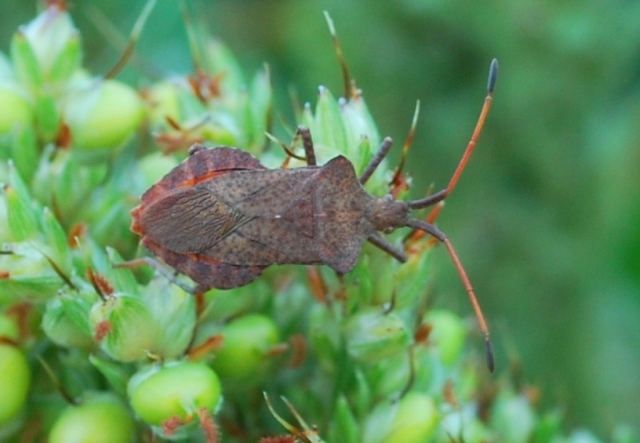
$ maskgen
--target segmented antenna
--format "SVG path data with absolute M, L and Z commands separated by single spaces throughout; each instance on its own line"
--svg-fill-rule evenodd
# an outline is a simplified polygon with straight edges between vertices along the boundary
M 415 209 L 427 207 L 443 201 L 454 189 L 475 147 L 490 109 L 498 71 L 498 61 L 493 59 L 490 66 L 487 88 L 487 92 L 481 112 L 470 140 L 464 153 L 447 187 L 439 192 L 425 198 L 408 202 L 410 208 Z M 444 244 L 450 256 L 467 292 L 485 341 L 488 368 L 492 373 L 495 367 L 494 354 L 488 327 L 478 301 L 469 279 L 452 244 L 443 232 L 430 223 L 416 219 L 409 219 L 408 226 L 425 231 Z

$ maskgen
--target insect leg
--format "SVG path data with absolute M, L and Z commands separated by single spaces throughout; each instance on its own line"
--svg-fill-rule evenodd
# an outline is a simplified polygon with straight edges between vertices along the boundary
M 359 178 L 359 181 L 361 185 L 365 184 L 388 153 L 393 143 L 391 137 L 386 137 L 383 141 L 378 150 L 367 166 L 362 174 Z
M 125 267 L 133 268 L 144 265 L 147 265 L 153 268 L 170 282 L 173 283 L 187 292 L 194 295 L 203 292 L 201 285 L 192 286 L 185 283 L 178 279 L 176 273 L 158 261 L 150 257 L 142 257 L 135 259 L 119 263 L 112 265 L 116 268 L 127 268 Z
M 426 207 L 443 200 L 453 191 L 475 147 L 492 104 L 493 94 L 498 72 L 498 63 L 495 58 L 491 63 L 487 88 L 487 92 L 481 112 L 470 140 L 464 153 L 446 188 L 426 198 L 409 202 L 409 206 L 414 209 Z
M 407 226 L 425 231 L 444 244 L 450 256 L 466 290 L 478 321 L 480 328 L 485 340 L 487 356 L 487 363 L 490 371 L 493 372 L 494 368 L 494 360 L 493 349 L 490 340 L 490 333 L 483 314 L 476 296 L 466 272 L 463 267 L 453 246 L 444 233 L 431 224 L 421 220 L 415 219 L 410 219 Z
M 301 125 L 298 126 L 294 140 L 299 136 L 301 137 L 303 145 L 305 152 L 306 161 L 308 166 L 316 166 L 317 164 L 313 143 L 310 131 L 306 126 Z
M 386 252 L 402 263 L 407 262 L 407 257 L 403 249 L 397 247 L 392 244 L 382 236 L 376 233 L 369 235 L 367 240 L 377 247 Z

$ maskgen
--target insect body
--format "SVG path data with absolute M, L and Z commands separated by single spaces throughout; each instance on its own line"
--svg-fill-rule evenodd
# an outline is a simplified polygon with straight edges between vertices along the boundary
M 142 205 L 133 210 L 133 230 L 143 237 L 142 243 L 157 256 L 204 287 L 227 289 L 247 284 L 260 275 L 263 269 L 272 264 L 326 264 L 342 274 L 350 271 L 356 264 L 363 243 L 377 232 L 408 225 L 409 203 L 388 197 L 378 198 L 366 192 L 358 180 L 352 164 L 343 156 L 336 157 L 322 167 L 314 166 L 292 169 L 268 170 L 249 154 L 235 148 L 219 147 L 212 149 L 197 148 L 188 159 L 167 175 L 142 196 Z M 404 261 L 404 252 L 395 249 L 393 254 Z
M 142 196 L 142 203 L 132 211 L 132 230 L 141 236 L 143 245 L 168 264 L 197 282 L 200 290 L 215 288 L 228 289 L 248 284 L 260 275 L 266 267 L 275 264 L 325 264 L 344 274 L 355 266 L 364 242 L 369 241 L 402 262 L 406 261 L 404 250 L 390 243 L 381 233 L 405 226 L 427 232 L 445 245 L 469 295 L 485 339 L 490 369 L 493 365 L 489 333 L 471 285 L 452 245 L 444 233 L 428 222 L 410 217 L 410 210 L 433 205 L 445 199 L 453 190 L 475 146 L 491 104 L 498 66 L 495 59 L 491 65 L 486 98 L 474 132 L 459 164 L 446 188 L 426 198 L 412 201 L 399 201 L 390 196 L 376 197 L 364 190 L 363 186 L 390 149 L 392 141 L 387 137 L 359 179 L 350 161 L 341 155 L 322 166 L 317 166 L 310 132 L 302 126 L 297 131 L 302 137 L 308 167 L 268 170 L 253 156 L 238 149 L 226 147 L 207 149 L 200 145 L 191 146 L 189 158 L 165 176 Z

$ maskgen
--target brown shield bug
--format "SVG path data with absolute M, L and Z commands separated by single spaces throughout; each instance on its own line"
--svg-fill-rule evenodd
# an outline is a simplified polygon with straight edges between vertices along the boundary
M 369 194 L 363 187 L 391 147 L 392 139 L 386 138 L 359 179 L 351 162 L 343 156 L 338 156 L 322 166 L 317 166 L 311 135 L 306 128 L 300 127 L 297 132 L 302 138 L 308 166 L 294 169 L 267 169 L 249 153 L 230 147 L 207 149 L 200 145 L 192 146 L 189 157 L 143 194 L 141 204 L 132 211 L 132 230 L 141 236 L 143 245 L 169 265 L 197 282 L 201 291 L 213 288 L 228 289 L 248 284 L 261 274 L 266 267 L 276 264 L 328 265 L 339 273 L 347 273 L 356 265 L 364 242 L 368 241 L 403 262 L 407 259 L 404 250 L 389 242 L 380 232 L 389 232 L 397 228 L 408 227 L 424 231 L 445 245 L 469 295 L 486 341 L 491 370 L 493 366 L 488 330 L 470 283 L 453 247 L 446 235 L 432 224 L 409 216 L 411 210 L 428 207 L 445 199 L 453 190 L 474 148 L 491 105 L 498 68 L 497 60 L 492 60 L 486 98 L 474 132 L 459 164 L 446 188 L 426 198 L 410 201 L 395 200 L 392 196 L 379 197 Z

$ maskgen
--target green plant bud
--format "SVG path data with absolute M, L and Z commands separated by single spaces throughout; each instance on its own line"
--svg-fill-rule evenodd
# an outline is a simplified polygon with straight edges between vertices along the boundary
M 73 147 L 81 159 L 88 161 L 97 161 L 110 155 L 114 149 L 120 147 L 133 133 L 138 127 L 143 117 L 144 111 L 141 100 L 136 91 L 124 84 L 115 80 L 92 79 L 85 82 L 83 86 L 76 89 L 67 95 L 63 108 L 64 119 L 71 131 Z
M 135 412 L 142 420 L 151 425 L 160 426 L 169 419 L 179 419 L 183 422 L 192 417 L 200 408 L 204 408 L 208 411 L 213 412 L 220 406 L 222 399 L 220 382 L 215 372 L 205 364 L 191 361 L 177 361 L 166 363 L 161 366 L 155 365 L 147 367 L 139 371 L 130 379 L 127 390 L 131 406 Z
M 373 363 L 405 354 L 411 340 L 411 335 L 404 321 L 395 312 L 384 313 L 379 310 L 372 311 L 360 311 L 348 320 L 345 330 L 348 352 L 356 360 L 368 363 Z
M 106 277 L 109 282 L 111 282 L 116 290 L 134 295 L 138 295 L 141 291 L 131 268 L 127 267 L 115 267 L 116 264 L 124 262 L 124 260 L 115 248 L 110 247 L 106 247 L 106 257 L 100 248 L 96 248 L 92 258 L 97 270 Z
M 166 117 L 179 122 L 181 118 L 179 105 L 178 90 L 180 87 L 175 83 L 179 80 L 166 80 L 154 84 L 147 90 L 142 93 L 143 98 L 148 110 L 148 118 L 152 127 L 162 126 L 166 125 Z
M 66 234 L 53 213 L 48 208 L 44 208 L 42 218 L 41 216 L 43 238 L 46 248 L 47 255 L 65 275 L 70 276 L 72 272 L 72 265 L 71 252 L 68 243 Z
M 99 393 L 87 397 L 78 405 L 68 406 L 55 422 L 49 434 L 49 443 L 82 443 L 86 442 L 99 443 L 130 443 L 134 436 L 134 424 L 129 412 L 124 404 L 114 395 L 110 393 Z
M 309 316 L 309 330 L 308 334 L 310 345 L 313 350 L 319 365 L 325 372 L 331 374 L 336 371 L 336 362 L 341 351 L 342 343 L 341 331 L 339 321 L 334 312 L 327 306 L 318 304 L 314 304 L 311 308 Z
M 450 366 L 456 363 L 460 357 L 462 353 L 467 332 L 463 321 L 458 316 L 451 312 L 443 310 L 431 310 L 425 315 L 424 320 L 426 324 L 430 325 L 432 329 L 429 335 L 429 343 L 437 349 L 438 356 L 445 365 Z
M 8 222 L 8 211 L 6 198 L 4 194 L 4 189 L 0 189 L 0 242 L 7 242 L 11 240 L 10 229 Z M 0 172 L 0 179 L 4 178 Z M 2 263 L 2 259 L 0 259 L 0 263 Z
M 33 81 L 39 77 L 42 81 L 53 82 L 66 81 L 81 62 L 80 45 L 78 31 L 74 26 L 67 11 L 54 5 L 47 8 L 28 24 L 21 27 L 14 37 L 16 48 L 12 47 L 12 57 L 18 77 L 24 82 L 33 87 L 39 83 Z M 29 55 L 24 47 L 24 42 L 18 41 L 24 38 L 31 52 Z M 36 60 L 37 64 L 34 68 L 32 57 Z
M 354 304 L 357 302 L 362 305 L 373 305 L 373 301 L 374 295 L 383 292 L 387 297 L 387 301 L 391 294 L 390 288 L 384 291 L 379 291 L 374 282 L 375 278 L 371 264 L 372 256 L 368 253 L 363 253 L 357 263 L 353 270 L 345 275 L 347 298 L 351 305 L 350 308 L 355 308 Z M 364 251 L 370 251 L 367 244 L 365 246 Z
M 249 146 L 255 147 L 259 147 L 264 144 L 265 136 L 265 132 L 269 130 L 269 125 L 272 111 L 273 91 L 271 81 L 270 70 L 266 64 L 264 69 L 256 73 L 250 87 L 250 102 L 252 121 L 252 126 L 244 131 L 252 135 L 252 139 Z
M 62 224 L 70 225 L 79 220 L 87 217 L 79 216 L 78 212 L 86 207 L 87 197 L 106 176 L 108 169 L 107 164 L 91 165 L 84 165 L 79 162 L 70 150 L 45 150 L 33 180 L 33 192 L 35 197 L 46 206 L 56 208 L 56 213 L 61 219 Z M 103 198 L 98 203 L 102 203 Z
M 376 124 L 367 106 L 363 96 L 360 94 L 346 100 L 342 99 L 339 103 L 342 116 L 344 122 L 347 139 L 350 146 L 356 146 L 364 136 L 370 140 L 371 149 L 367 154 L 371 158 L 381 143 L 381 138 Z M 370 160 L 364 159 L 365 165 Z
M 78 34 L 70 36 L 62 50 L 59 54 L 49 73 L 48 79 L 54 83 L 63 83 L 70 79 L 77 69 L 81 68 L 82 57 L 80 36 Z
M 223 42 L 210 36 L 206 36 L 203 42 L 198 42 L 204 47 L 203 67 L 205 72 L 212 77 L 221 74 L 220 87 L 221 91 L 219 100 L 226 109 L 234 109 L 237 105 L 237 94 L 244 89 L 245 83 L 242 70 L 233 53 Z
M 178 120 L 183 126 L 183 128 L 187 129 L 201 122 L 207 114 L 207 108 L 193 93 L 192 89 L 188 86 L 178 82 L 176 85 L 177 96 L 179 109 Z
M 88 360 L 105 378 L 114 392 L 119 396 L 126 397 L 127 393 L 127 384 L 131 375 L 130 368 L 127 366 L 109 359 L 100 357 L 96 354 L 90 354 Z
M 438 427 L 438 436 L 437 441 L 450 443 L 452 436 L 455 441 L 463 441 L 466 443 L 481 443 L 495 440 L 492 436 L 492 434 L 477 416 L 477 406 L 475 402 L 466 404 L 461 407 L 454 408 L 444 405 L 446 410 Z
M 89 322 L 89 310 L 91 306 L 90 301 L 95 300 L 95 295 L 74 292 L 67 295 L 62 295 L 59 297 L 52 297 L 47 303 L 42 319 L 41 327 L 49 339 L 60 346 L 71 348 L 89 349 L 95 345 L 94 340 Z
M 0 135 L 7 133 L 13 130 L 17 127 L 27 126 L 31 125 L 34 120 L 34 111 L 33 106 L 27 96 L 18 85 L 6 82 L 0 82 L 0 103 L 2 103 L 2 107 L 0 107 Z
M 420 443 L 428 441 L 433 437 L 439 417 L 434 401 L 427 395 L 416 392 L 408 392 L 399 402 L 384 402 L 375 407 L 365 422 L 363 442 L 372 443 Z
M 11 318 L 1 313 L 0 314 L 0 337 L 7 338 L 11 340 L 18 340 L 19 336 L 19 331 L 18 326 L 15 321 Z
M 497 436 L 500 441 L 515 442 L 528 442 L 532 434 L 536 419 L 534 412 L 527 398 L 523 395 L 514 395 L 510 390 L 503 390 L 496 399 L 493 408 L 491 416 L 491 425 Z
M 310 128 L 315 144 L 334 147 L 341 153 L 347 155 L 349 151 L 349 147 L 345 132 L 344 124 L 337 101 L 328 89 L 324 87 L 319 87 L 319 95 L 315 110 L 314 121 Z
M 227 110 L 223 109 L 218 109 L 210 113 L 209 122 L 203 126 L 200 132 L 201 136 L 216 145 L 239 146 L 247 145 L 246 137 L 243 133 L 240 125 L 241 121 Z
M 429 268 L 431 264 L 429 251 L 423 251 L 417 254 L 408 254 L 408 261 L 400 266 L 396 268 L 395 276 L 396 282 L 395 286 L 396 306 L 399 308 L 410 305 L 420 298 L 424 296 L 425 289 L 432 274 Z M 425 239 L 420 241 L 427 241 Z
M 352 161 L 358 174 L 362 173 L 364 169 L 375 153 L 380 145 L 380 136 L 362 96 L 358 96 L 349 100 L 339 99 L 339 106 L 345 130 L 348 149 L 346 154 Z M 376 182 L 381 182 L 387 167 L 383 164 L 379 168 L 371 179 Z M 369 189 L 374 190 L 371 183 Z
M 256 279 L 253 284 L 227 291 L 212 291 L 207 294 L 207 301 L 216 307 L 207 311 L 203 320 L 207 319 L 206 323 L 211 325 L 217 334 L 221 328 L 222 322 L 230 318 L 235 318 L 253 310 L 258 310 L 266 306 L 273 298 L 273 287 L 270 281 L 266 279 Z
M 33 240 L 37 238 L 39 233 L 39 224 L 36 209 L 29 200 L 26 200 L 19 195 L 19 191 L 15 188 L 10 186 L 5 186 L 4 191 L 4 196 L 7 202 L 8 216 L 8 223 L 10 230 L 12 240 L 17 241 Z
M 308 102 L 306 102 L 303 107 L 301 111 L 297 117 L 297 121 L 301 124 L 309 128 L 312 134 L 315 128 L 315 121 L 312 109 L 311 108 L 311 104 Z
M 370 367 L 366 368 L 365 373 L 370 384 L 372 392 L 375 398 L 392 398 L 393 394 L 397 396 L 403 389 L 405 389 L 411 378 L 410 363 L 408 352 L 405 356 L 402 355 L 389 359 L 381 361 Z
M 270 318 L 260 314 L 248 314 L 232 321 L 221 330 L 224 340 L 222 346 L 216 353 L 212 366 L 221 377 L 236 380 L 258 380 L 265 370 L 265 366 L 268 358 L 266 353 L 272 347 L 279 342 L 279 332 L 276 325 Z
M 138 297 L 120 293 L 110 297 L 104 302 L 97 302 L 91 310 L 90 317 L 94 332 L 100 343 L 100 347 L 110 356 L 116 360 L 123 361 L 133 361 L 145 357 L 153 347 L 157 334 L 156 323 L 149 309 Z
M 95 191 L 90 204 L 82 207 L 80 220 L 86 221 L 91 227 L 91 237 L 100 247 L 110 246 L 129 256 L 134 254 L 138 246 L 139 239 L 130 229 L 131 218 L 130 214 L 132 198 L 130 192 L 114 189 L 115 187 L 110 186 Z
M 0 305 L 7 305 L 28 300 L 35 301 L 43 301 L 54 295 L 64 284 L 63 280 L 54 272 L 51 265 L 43 256 L 39 244 L 35 242 L 25 242 L 21 243 L 13 243 L 11 247 L 14 254 L 0 255 L 1 270 L 8 272 L 8 276 L 0 279 Z
M 172 156 L 163 155 L 161 152 L 155 152 L 145 156 L 138 162 L 138 166 L 140 173 L 140 177 L 142 180 L 142 186 L 143 190 L 146 190 L 158 181 L 178 164 L 178 161 Z
M 26 358 L 22 351 L 16 347 L 8 344 L 0 343 L 0 377 L 0 411 L 0 426 L 3 426 L 15 418 L 20 412 L 25 404 L 31 380 L 31 372 Z
M 396 273 L 399 266 L 397 261 L 388 254 L 375 247 L 367 244 L 364 250 L 368 258 L 368 273 L 361 276 L 356 275 L 354 280 L 359 286 L 365 278 L 369 279 L 372 291 L 368 299 L 370 304 L 378 306 L 391 302 L 393 297 L 399 298 L 404 294 L 398 294 L 395 289 L 396 283 Z
M 354 375 L 355 381 L 353 387 L 353 396 L 352 403 L 355 415 L 358 417 L 362 417 L 366 415 L 371 408 L 373 403 L 372 396 L 373 398 L 370 385 L 363 372 L 360 368 L 356 368 Z
M 348 443 L 357 443 L 361 441 L 360 436 L 360 429 L 357 421 L 351 409 L 347 400 L 344 395 L 340 395 L 336 400 L 334 413 L 330 424 L 328 441 Z
M 45 93 L 41 93 L 37 95 L 34 106 L 36 116 L 38 132 L 42 140 L 46 142 L 53 142 L 58 134 L 60 126 L 60 117 L 55 99 L 52 95 Z
M 28 40 L 23 32 L 18 31 L 14 35 L 11 42 L 10 52 L 15 74 L 19 82 L 32 93 L 40 89 L 43 84 L 43 73 L 37 57 Z
M 17 170 L 22 178 L 29 184 L 32 180 L 34 175 L 38 167 L 39 162 L 40 152 L 36 136 L 35 127 L 27 125 L 23 125 L 13 129 L 11 136 L 9 156 L 13 161 Z
M 146 287 L 143 296 L 156 322 L 158 331 L 152 352 L 166 360 L 182 356 L 192 340 L 197 319 L 196 314 L 195 297 L 185 291 L 176 285 L 168 284 L 165 277 L 153 279 Z

